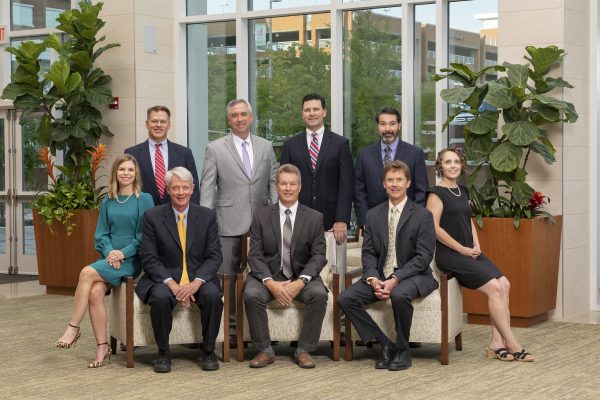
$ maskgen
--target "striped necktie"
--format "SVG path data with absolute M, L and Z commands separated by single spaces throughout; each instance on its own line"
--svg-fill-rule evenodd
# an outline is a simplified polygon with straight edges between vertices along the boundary
M 309 152 L 310 156 L 312 169 L 313 173 L 315 172 L 319 151 L 319 146 L 317 133 L 312 133 L 312 140 L 310 144 Z
M 162 144 L 158 143 L 155 147 L 155 175 L 156 185 L 158 190 L 159 196 L 162 200 L 164 198 L 166 183 L 166 173 L 165 164 L 161 149 Z

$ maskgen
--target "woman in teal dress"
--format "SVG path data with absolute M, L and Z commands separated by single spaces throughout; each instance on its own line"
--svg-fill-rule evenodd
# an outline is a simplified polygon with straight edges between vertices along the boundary
M 92 368 L 101 367 L 106 358 L 110 359 L 111 349 L 107 342 L 107 312 L 104 303 L 104 295 L 111 287 L 119 285 L 123 276 L 137 276 L 141 271 L 140 260 L 138 254 L 142 237 L 143 213 L 154 205 L 151 195 L 141 192 L 141 183 L 140 170 L 134 157 L 126 154 L 117 157 L 112 166 L 108 194 L 101 204 L 95 235 L 95 248 L 103 257 L 90 265 L 83 268 L 80 274 L 75 296 L 73 312 L 66 331 L 55 344 L 56 347 L 69 348 L 76 344 L 80 336 L 80 324 L 88 307 L 93 330 L 97 344 L 96 359 L 88 366 Z

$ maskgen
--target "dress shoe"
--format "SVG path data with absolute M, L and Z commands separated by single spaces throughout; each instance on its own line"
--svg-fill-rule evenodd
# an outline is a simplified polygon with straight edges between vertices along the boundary
M 382 347 L 381 358 L 376 361 L 375 366 L 376 369 L 389 369 L 390 361 L 394 358 L 395 354 L 395 349 L 393 343 L 388 343 Z
M 202 358 L 201 365 L 202 370 L 207 371 L 214 371 L 219 369 L 219 365 L 218 362 L 216 355 L 214 351 L 205 351 Z
M 262 368 L 267 366 L 270 364 L 274 363 L 275 359 L 275 357 L 274 353 L 272 354 L 268 354 L 264 352 L 259 352 L 250 362 L 249 366 L 251 367 L 249 368 Z
M 165 352 L 159 352 L 157 360 L 154 363 L 154 372 L 161 373 L 166 373 L 171 372 L 171 359 L 169 354 Z
M 315 368 L 315 364 L 313 359 L 308 352 L 303 352 L 295 354 L 295 361 L 299 366 L 299 367 L 307 369 L 314 368 Z
M 420 342 L 409 342 L 409 347 L 412 348 L 418 348 L 422 347 L 422 343 Z
M 393 371 L 407 370 L 412 364 L 410 351 L 409 348 L 405 348 L 405 349 L 397 351 L 396 355 L 392 359 L 389 364 L 388 370 Z

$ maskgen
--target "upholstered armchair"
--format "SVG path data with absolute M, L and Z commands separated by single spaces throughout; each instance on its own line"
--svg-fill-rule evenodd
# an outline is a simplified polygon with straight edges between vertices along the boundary
M 340 291 L 340 276 L 336 267 L 329 262 L 332 258 L 330 252 L 337 251 L 338 246 L 343 249 L 345 245 L 337 246 L 334 240 L 327 240 L 327 253 L 328 263 L 321 272 L 320 276 L 329 290 L 327 307 L 320 335 L 320 341 L 333 341 L 332 360 L 339 361 L 340 354 L 340 312 L 337 303 L 337 296 Z M 294 341 L 298 339 L 302 325 L 304 304 L 294 301 L 290 306 L 282 306 L 274 300 L 267 305 L 270 335 L 273 341 Z M 247 272 L 247 258 L 249 239 L 246 235 L 242 240 L 242 273 L 238 274 L 237 291 L 237 361 L 244 362 L 244 343 L 251 340 L 248 322 L 244 312 L 243 295 L 243 281 Z
M 134 292 L 135 283 L 133 277 L 124 277 L 121 285 L 112 289 L 109 305 L 109 327 L 111 338 L 111 346 L 115 355 L 117 347 L 117 340 L 126 345 L 126 364 L 128 368 L 134 368 L 134 347 L 155 345 L 150 316 L 150 307 L 142 302 Z M 179 304 L 173 309 L 173 323 L 169 340 L 169 344 L 181 344 L 202 343 L 200 312 L 196 304 L 186 308 Z M 225 362 L 230 361 L 229 336 L 229 274 L 219 274 L 222 282 L 223 291 L 224 307 L 220 330 L 216 342 L 223 342 L 222 351 L 222 357 Z

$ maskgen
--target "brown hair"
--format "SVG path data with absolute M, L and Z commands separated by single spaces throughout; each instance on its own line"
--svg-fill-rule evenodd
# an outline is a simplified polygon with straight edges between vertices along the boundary
M 452 152 L 456 154 L 459 158 L 461 165 L 461 171 L 460 176 L 466 175 L 466 171 L 467 165 L 466 158 L 459 147 L 448 147 L 438 152 L 434 167 L 436 176 L 442 177 L 442 161 L 443 157 L 446 152 Z
M 135 178 L 133 184 L 133 193 L 135 197 L 139 197 L 141 190 L 141 176 L 139 167 L 137 162 L 135 158 L 129 154 L 124 154 L 116 157 L 112 165 L 111 170 L 111 174 L 109 179 L 108 196 L 111 199 L 116 199 L 119 191 L 119 187 L 117 179 L 117 175 L 118 167 L 124 162 L 129 161 L 133 162 L 135 169 Z
M 387 173 L 391 171 L 402 171 L 407 179 L 407 180 L 411 181 L 411 174 L 410 169 L 406 163 L 402 161 L 398 160 L 394 160 L 392 161 L 387 163 L 384 168 L 384 177 L 383 179 L 385 180 Z
M 160 105 L 156 105 L 147 109 L 147 120 L 149 120 L 152 112 L 165 112 L 167 115 L 170 121 L 171 113 L 168 107 Z
M 299 170 L 295 165 L 289 164 L 284 164 L 279 167 L 278 168 L 276 172 L 276 183 L 278 183 L 280 174 L 284 173 L 288 173 L 295 174 L 300 182 L 301 184 L 301 174 Z

